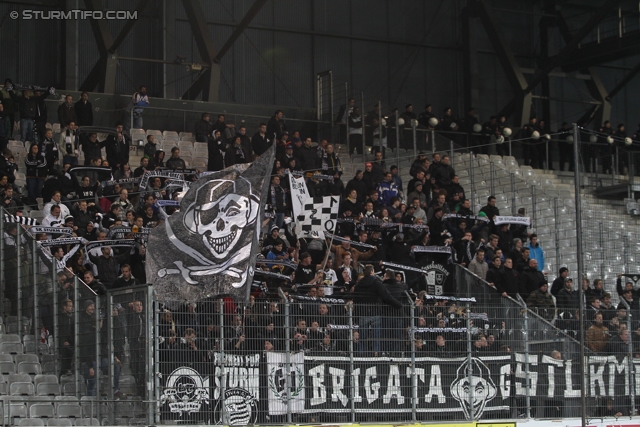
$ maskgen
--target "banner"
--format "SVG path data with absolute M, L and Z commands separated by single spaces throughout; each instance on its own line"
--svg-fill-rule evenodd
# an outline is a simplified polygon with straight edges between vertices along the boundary
M 307 199 L 310 197 L 304 178 L 295 178 L 293 175 L 289 174 L 291 196 L 292 202 L 292 207 L 294 218 L 298 225 L 298 217 L 304 214 L 303 206 Z
M 427 289 L 426 288 L 428 294 L 437 296 L 442 295 L 451 295 L 455 294 L 455 287 L 453 281 L 453 271 L 454 269 L 452 264 L 445 264 L 434 262 L 422 267 L 426 275 Z
M 116 180 L 102 181 L 101 184 L 104 187 L 117 185 L 115 184 L 127 184 L 131 183 L 133 184 L 137 183 L 141 181 L 141 177 L 137 177 L 139 178 L 124 178 Z
M 133 247 L 136 242 L 134 239 L 120 239 L 116 240 L 111 240 L 93 241 L 86 244 L 85 249 L 87 251 L 91 251 L 92 249 L 106 247 Z
M 265 366 L 263 353 L 243 355 L 213 353 L 211 358 L 214 366 L 214 378 L 211 396 L 215 406 L 213 416 L 211 420 L 214 425 L 236 425 L 243 426 L 256 424 L 257 420 L 265 422 L 262 416 L 259 420 L 258 415 L 265 412 L 267 397 L 264 393 L 266 386 L 263 382 L 265 378 L 263 369 Z M 227 420 L 223 419 L 223 410 Z
M 183 173 L 168 171 L 161 170 L 155 171 L 146 171 L 140 179 L 139 190 L 140 192 L 144 192 L 147 188 L 149 178 L 155 177 L 166 178 L 170 178 L 180 180 L 184 180 Z
M 484 216 L 470 215 L 464 215 L 452 213 L 448 213 L 450 214 L 444 214 L 443 217 L 444 219 L 448 219 L 452 218 L 470 220 L 488 222 L 490 222 L 490 219 Z
M 530 217 L 512 216 L 496 216 L 494 219 L 494 225 L 509 224 L 513 224 L 530 226 Z
M 268 271 L 257 269 L 254 274 L 257 275 L 271 277 L 282 280 L 289 281 L 291 280 L 291 277 L 286 275 L 270 271 Z
M 8 223 L 14 223 L 33 226 L 38 225 L 38 222 L 33 218 L 21 216 L 6 214 L 4 216 L 4 221 Z
M 308 198 L 304 203 L 304 218 L 300 223 L 300 230 L 303 236 L 307 236 L 314 232 L 317 233 L 334 232 L 337 223 L 340 201 L 338 196 L 320 197 Z
M 72 235 L 73 233 L 73 229 L 68 227 L 58 227 L 36 226 L 31 227 L 27 230 L 33 235 L 43 233 L 49 234 L 53 234 Z
M 412 247 L 411 252 L 430 253 L 440 253 L 451 254 L 451 247 L 449 246 L 416 246 Z
M 62 238 L 46 240 L 36 242 L 42 247 L 51 247 L 56 246 L 73 245 L 80 244 L 86 242 L 86 239 L 79 237 L 73 237 L 69 238 Z
M 287 414 L 288 402 L 291 413 L 303 413 L 305 406 L 305 372 L 304 353 L 294 353 L 289 356 L 289 363 L 287 363 L 287 355 L 283 353 L 268 352 L 267 355 L 268 393 L 269 407 L 269 415 L 283 415 Z M 287 388 L 287 377 L 289 383 Z
M 329 236 L 327 237 L 329 238 L 333 237 L 333 240 L 339 242 L 349 242 L 352 246 L 356 246 L 365 248 L 370 249 L 374 249 L 377 247 L 376 246 L 351 240 L 335 235 L 332 236 L 330 233 L 325 233 Z
M 200 178 L 185 194 L 180 203 L 180 210 L 166 219 L 162 225 L 151 230 L 146 260 L 146 274 L 148 283 L 153 284 L 160 300 L 197 302 L 202 299 L 222 295 L 229 295 L 238 300 L 248 300 L 258 249 L 258 240 L 261 224 L 261 210 L 265 203 L 274 154 L 274 146 L 251 164 L 239 164 Z
M 417 395 L 417 412 L 452 412 L 452 419 L 480 419 L 486 411 L 488 417 L 500 417 L 510 410 L 510 389 L 511 355 L 500 356 L 474 357 L 470 359 L 463 357 L 442 358 L 430 357 L 415 357 L 415 367 L 417 394 L 412 384 L 412 362 L 410 358 L 377 358 L 355 357 L 351 368 L 349 357 L 305 356 L 306 402 L 305 413 L 330 412 L 349 412 L 352 404 L 356 413 L 412 413 L 412 395 Z M 353 403 L 349 399 L 353 392 Z

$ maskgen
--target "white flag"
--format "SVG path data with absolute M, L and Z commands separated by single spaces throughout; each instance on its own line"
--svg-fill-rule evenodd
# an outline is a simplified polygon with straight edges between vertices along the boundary
M 303 352 L 290 355 L 290 363 L 287 364 L 286 359 L 287 355 L 283 353 L 267 352 L 267 358 L 268 380 L 269 415 L 285 415 L 287 412 L 287 399 L 290 403 L 290 408 L 292 413 L 300 413 L 304 412 L 305 398 L 304 354 Z M 289 389 L 287 392 L 287 374 L 289 377 Z

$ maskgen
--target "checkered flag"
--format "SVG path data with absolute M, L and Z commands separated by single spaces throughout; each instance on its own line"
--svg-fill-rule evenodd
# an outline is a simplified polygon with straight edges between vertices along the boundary
M 304 235 L 318 235 L 325 232 L 334 232 L 337 221 L 339 206 L 339 197 L 328 196 L 326 197 L 316 197 L 307 199 L 303 205 L 305 214 L 304 219 L 301 224 L 301 230 Z

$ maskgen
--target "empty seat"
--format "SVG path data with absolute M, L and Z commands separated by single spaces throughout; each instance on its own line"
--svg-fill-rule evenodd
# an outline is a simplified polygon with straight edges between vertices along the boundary
M 10 384 L 9 389 L 10 395 L 15 396 L 33 396 L 35 393 L 35 389 L 33 383 L 29 382 L 14 382 Z
M 36 375 L 34 379 L 34 384 L 36 387 L 41 383 L 53 383 L 58 384 L 58 378 L 56 375 L 42 374 L 40 375 Z
M 16 371 L 16 367 L 13 361 L 4 361 L 0 362 L 0 374 L 5 375 L 14 374 Z M 2 355 L 5 356 L 9 356 L 11 359 L 11 355 Z
M 14 424 L 17 426 L 36 427 L 45 426 L 44 421 L 43 419 L 35 418 L 21 418 Z
M 32 404 L 29 409 L 29 413 L 31 418 L 55 418 L 55 413 L 53 405 L 49 404 L 42 403 Z
M 54 418 L 52 419 L 48 419 L 47 422 L 47 426 L 48 426 L 72 427 L 72 423 L 71 420 L 62 418 Z
M 76 392 L 76 384 L 73 382 L 67 382 L 62 385 L 63 396 L 64 395 L 71 396 L 71 395 L 75 396 Z
M 16 373 L 12 374 L 9 374 L 7 378 L 7 382 L 9 385 L 15 382 L 31 382 L 31 376 L 27 374 L 21 373 Z
M 18 342 L 4 342 L 0 343 L 0 353 L 11 354 L 20 354 L 24 353 L 22 343 Z
M 18 370 L 17 368 L 18 373 L 24 373 L 32 375 L 35 375 L 42 374 L 42 371 L 40 363 L 22 362 L 18 364 Z
M 39 363 L 40 361 L 37 355 L 35 354 L 18 354 L 14 356 L 15 364 L 19 366 L 20 362 L 35 363 Z
M 20 336 L 16 334 L 3 334 L 5 335 L 0 335 L 0 343 L 20 343 L 22 342 Z
M 10 403 L 5 410 L 5 418 L 28 418 L 27 406 L 23 403 Z
M 58 418 L 82 418 L 82 414 L 83 415 L 81 406 L 78 404 L 61 404 L 56 408 L 56 413 Z
M 60 396 L 60 385 L 57 383 L 50 383 L 46 382 L 44 383 L 39 383 L 36 387 L 36 396 Z
M 100 421 L 96 418 L 80 418 L 75 420 L 75 426 L 100 426 Z
M 163 136 L 161 131 L 159 130 L 155 130 L 149 129 L 146 131 L 146 135 L 152 135 L 161 139 L 162 139 Z

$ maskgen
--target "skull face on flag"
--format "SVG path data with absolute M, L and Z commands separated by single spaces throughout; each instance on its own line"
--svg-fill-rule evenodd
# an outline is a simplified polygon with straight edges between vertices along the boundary
M 180 209 L 150 232 L 146 266 L 147 280 L 154 285 L 159 299 L 191 302 L 220 295 L 229 295 L 238 300 L 247 300 L 253 273 L 261 221 L 261 212 L 265 202 L 273 153 L 271 149 L 251 164 L 237 165 L 202 177 L 191 186 L 180 202 Z

